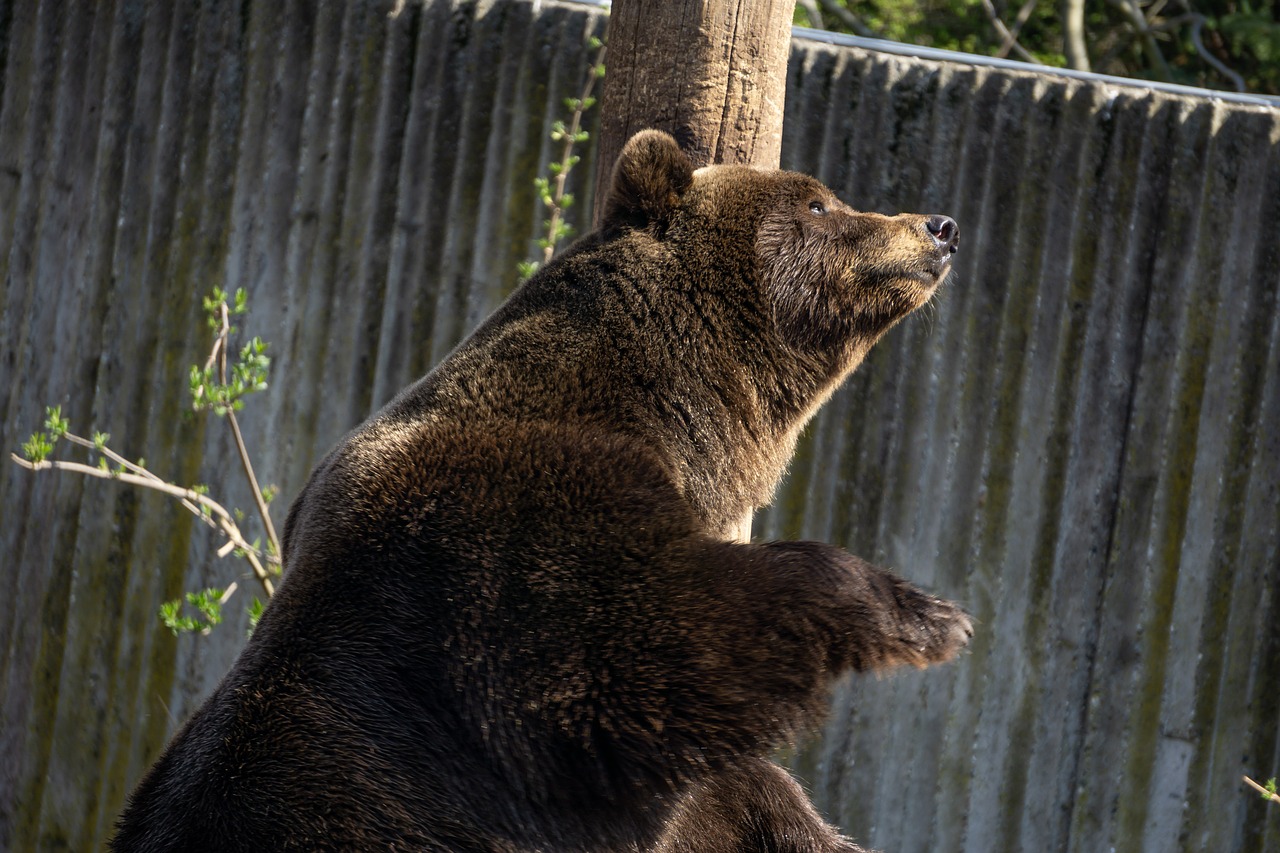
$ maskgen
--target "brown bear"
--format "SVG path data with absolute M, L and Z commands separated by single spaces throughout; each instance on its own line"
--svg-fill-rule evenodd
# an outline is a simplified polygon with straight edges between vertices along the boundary
M 443 363 L 351 433 L 320 463 L 289 513 L 285 531 L 285 579 L 237 663 L 136 789 L 112 844 L 116 851 L 416 850 L 431 851 L 852 851 L 861 849 L 822 822 L 794 780 L 764 756 L 821 717 L 830 685 L 843 673 L 946 661 L 963 648 L 972 630 L 963 610 L 833 546 L 814 542 L 741 543 L 728 536 L 751 507 L 767 504 L 803 425 L 890 326 L 927 301 L 948 273 L 958 228 L 948 217 L 856 213 L 810 176 L 732 166 L 694 168 L 669 135 L 649 130 L 629 140 L 615 170 L 601 229 L 578 242 L 524 285 Z

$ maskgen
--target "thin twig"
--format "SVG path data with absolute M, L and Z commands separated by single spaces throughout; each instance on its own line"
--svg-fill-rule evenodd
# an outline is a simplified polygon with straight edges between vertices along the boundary
M 824 11 L 838 19 L 846 28 L 858 35 L 870 38 L 881 38 L 880 34 L 867 25 L 864 21 L 834 0 L 819 0 Z
M 1011 32 L 1001 19 L 991 0 L 982 0 L 982 4 L 993 26 L 1003 41 L 998 56 L 1005 57 L 1011 48 L 1022 60 L 1029 62 L 1036 62 L 1036 58 L 1018 43 L 1016 34 Z
M 278 557 L 281 553 L 280 544 L 264 497 L 258 482 L 233 409 L 228 407 L 225 414 L 235 441 L 238 454 L 271 547 L 268 552 Z M 220 382 L 225 386 L 227 382 L 227 354 L 229 347 L 229 336 L 231 331 L 229 307 L 224 299 L 221 305 L 221 327 L 217 335 L 206 366 L 212 366 L 216 358 L 219 365 Z
M 1280 802 L 1280 795 L 1261 785 L 1247 776 L 1243 776 L 1243 781 L 1261 794 L 1266 799 L 1273 802 Z
M 556 177 L 555 190 L 552 197 L 551 214 L 548 224 L 548 239 L 544 251 L 543 263 L 550 262 L 555 250 L 560 221 L 563 213 L 561 202 L 564 198 L 566 181 L 572 166 L 571 160 L 573 147 L 577 141 L 577 136 L 581 129 L 582 118 L 598 78 L 597 69 L 604 63 L 606 46 L 602 43 L 592 64 L 586 84 L 578 99 L 569 127 L 564 135 L 559 171 Z
M 14 462 L 32 471 L 51 470 L 63 470 L 103 479 L 111 479 L 161 492 L 181 499 L 182 503 L 199 518 L 217 528 L 243 553 L 268 596 L 275 593 L 271 575 L 258 559 L 258 551 L 244 539 L 231 514 L 220 503 L 191 489 L 167 482 L 150 473 L 133 473 L 134 470 L 145 470 L 123 459 L 121 463 L 133 470 L 113 471 L 80 463 L 57 460 L 30 461 L 15 454 L 10 454 Z M 216 525 L 199 507 L 206 507 L 217 519 Z M 76 443 L 85 444 L 85 439 L 65 434 Z M 113 452 L 111 458 L 121 459 Z
M 239 455 L 257 507 L 264 524 L 265 531 L 271 546 L 269 553 L 279 556 L 281 552 L 279 540 L 270 516 L 266 501 L 255 475 L 238 423 L 233 413 L 229 409 L 226 415 L 235 439 Z
M 1155 31 L 1135 0 L 1109 0 L 1109 3 L 1124 15 L 1142 45 L 1152 68 L 1163 81 L 1172 80 L 1172 71 L 1163 55 L 1155 38 Z
M 1024 27 L 1038 3 L 1038 0 L 1026 0 L 1016 16 L 1011 31 L 1015 36 L 1019 35 L 1022 28 Z
M 822 15 L 816 0 L 798 0 L 798 4 L 804 9 L 810 26 L 816 29 L 825 29 Z
M 1026 0 L 1016 16 L 1013 23 L 1009 28 L 1010 35 L 1012 40 L 1005 42 L 997 53 L 997 56 L 1003 58 L 1015 44 L 1018 44 L 1017 39 L 1022 29 L 1029 19 L 1037 4 L 1038 0 Z
M 1210 52 L 1206 48 L 1202 40 L 1201 34 L 1205 21 L 1204 16 L 1196 13 L 1189 14 L 1192 23 L 1191 38 L 1193 45 L 1203 60 L 1207 62 L 1221 74 L 1230 80 L 1237 92 L 1246 92 L 1246 85 L 1243 77 L 1228 67 Z
M 164 482 L 160 477 L 115 452 L 105 445 L 101 445 L 77 435 L 68 432 L 62 434 L 62 437 L 74 444 L 82 446 L 100 453 L 107 459 L 116 464 L 135 474 L 156 482 Z M 180 499 L 185 508 L 198 516 L 203 517 L 197 505 L 192 503 L 184 498 Z
M 1166 80 L 1171 79 L 1172 72 L 1160 51 L 1155 37 L 1157 33 L 1163 33 L 1175 30 L 1188 22 L 1191 26 L 1190 38 L 1199 57 L 1230 81 L 1236 91 L 1245 92 L 1247 87 L 1243 77 L 1225 64 L 1207 49 L 1203 41 L 1202 34 L 1206 19 L 1202 14 L 1191 12 L 1157 21 L 1156 16 L 1164 8 L 1165 2 L 1156 3 L 1144 16 L 1135 3 L 1118 0 L 1110 0 L 1111 4 L 1122 11 L 1143 40 L 1144 48 L 1149 58 Z

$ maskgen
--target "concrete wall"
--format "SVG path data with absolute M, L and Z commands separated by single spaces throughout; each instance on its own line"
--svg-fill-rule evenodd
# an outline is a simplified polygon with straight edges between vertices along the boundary
M 1270 850 L 1280 843 L 1280 810 L 1242 792 L 1239 775 L 1277 775 L 1280 716 L 1280 341 L 1275 300 L 1280 281 L 1280 110 L 979 65 L 796 41 L 790 73 L 783 164 L 818 174 L 856 207 L 953 214 L 963 228 L 958 273 L 936 304 L 896 329 L 811 428 L 777 504 L 760 515 L 756 534 L 836 540 L 970 605 L 979 622 L 973 652 L 950 668 L 860 681 L 839 690 L 828 729 L 793 757 L 823 809 L 862 841 L 890 850 Z M 252 313 L 240 325 L 272 343 L 272 388 L 248 402 L 241 421 L 262 478 L 282 487 L 276 521 L 326 447 L 445 353 L 513 287 L 515 262 L 532 254 L 540 217 L 531 180 L 551 154 L 547 131 L 589 66 L 586 36 L 604 31 L 599 9 L 554 3 L 362 2 L 0 2 L 0 446 L 11 451 L 41 424 L 44 406 L 60 403 L 77 431 L 100 430 L 159 473 L 250 507 L 224 423 L 189 413 L 185 371 L 208 351 L 199 300 L 213 285 L 247 288 Z M 169 499 L 112 483 L 25 471 L 0 463 L 0 622 L 0 849 L 91 849 L 102 844 L 125 795 L 174 729 L 224 673 L 244 639 L 242 613 L 208 637 L 173 638 L 155 618 L 159 600 L 243 571 L 210 553 L 217 544 Z M 590 209 L 589 187 L 578 186 L 580 212 Z M 590 149 L 577 175 L 593 174 Z
M 951 669 L 858 682 L 841 691 L 824 738 L 797 761 L 827 812 L 862 838 L 888 850 L 1205 850 L 1268 850 L 1280 845 L 1280 815 L 1240 786 L 1242 773 L 1275 775 L 1280 721 L 1280 557 L 1280 327 L 1277 322 L 1280 246 L 1268 226 L 1280 217 L 1280 111 L 1092 82 L 813 46 L 796 51 L 788 105 L 785 165 L 815 171 L 857 207 L 950 212 L 963 230 L 957 275 L 936 306 L 891 335 L 818 421 L 778 503 L 757 527 L 766 536 L 808 536 L 841 542 L 969 604 L 979 623 L 972 654 Z

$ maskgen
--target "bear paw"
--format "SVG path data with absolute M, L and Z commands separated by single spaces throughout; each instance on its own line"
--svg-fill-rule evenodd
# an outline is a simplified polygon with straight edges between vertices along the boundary
M 855 625 L 849 636 L 853 668 L 861 671 L 886 669 L 905 664 L 921 668 L 951 660 L 967 645 L 973 634 L 971 617 L 956 603 L 931 595 L 886 571 L 866 566 L 868 586 L 855 612 Z
M 970 616 L 956 603 L 924 593 L 912 587 L 904 605 L 904 611 L 910 614 L 909 624 L 911 629 L 907 635 L 913 654 L 906 662 L 922 667 L 952 660 L 967 645 L 973 635 L 973 624 Z

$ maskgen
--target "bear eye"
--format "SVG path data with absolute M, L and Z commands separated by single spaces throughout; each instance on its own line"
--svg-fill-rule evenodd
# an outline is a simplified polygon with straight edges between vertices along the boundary
M 824 205 L 821 201 L 816 200 L 809 202 L 809 210 L 813 213 L 819 215 L 823 215 L 827 212 Z

